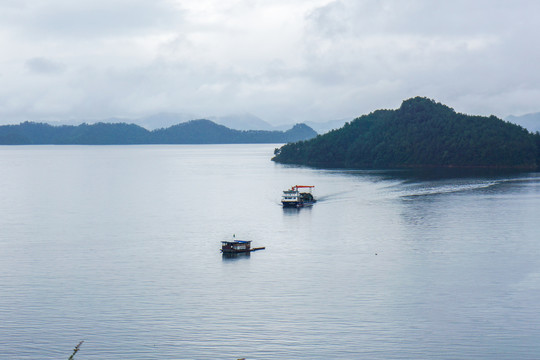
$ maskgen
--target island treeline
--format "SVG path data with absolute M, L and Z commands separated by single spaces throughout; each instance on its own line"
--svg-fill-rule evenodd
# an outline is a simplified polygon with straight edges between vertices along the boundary
M 258 131 L 254 130 L 244 131 L 231 129 L 208 120 L 193 120 L 166 128 L 149 131 L 135 124 L 117 123 L 111 123 L 83 124 L 76 126 L 67 125 L 55 126 L 43 123 L 26 122 L 16 125 L 8 125 L 0 126 L 0 145 L 75 144 L 91 145 L 154 144 L 230 144 L 253 143 L 284 143 L 310 139 L 318 134 L 306 124 L 298 124 L 286 131 Z
M 427 98 L 417 97 L 403 102 L 398 110 L 378 110 L 355 119 L 341 128 L 305 141 L 288 144 L 275 151 L 274 161 L 281 163 L 328 167 L 361 168 L 404 168 L 419 167 L 503 168 L 524 169 L 537 169 L 540 164 L 540 133 L 532 134 L 520 126 L 506 122 L 496 117 L 473 116 L 457 113 L 451 108 Z

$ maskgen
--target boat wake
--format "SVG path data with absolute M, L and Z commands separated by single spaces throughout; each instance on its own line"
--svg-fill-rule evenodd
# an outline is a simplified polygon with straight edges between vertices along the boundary
M 342 191 L 340 192 L 332 193 L 320 196 L 317 197 L 317 202 L 322 202 L 335 200 L 340 199 L 344 197 L 344 195 L 350 194 L 350 191 Z
M 456 184 L 415 184 L 419 186 L 411 189 L 402 189 L 403 193 L 399 195 L 404 198 L 413 197 L 439 195 L 454 193 L 473 191 L 477 190 L 486 189 L 498 184 L 501 181 L 487 181 L 483 182 L 476 183 Z

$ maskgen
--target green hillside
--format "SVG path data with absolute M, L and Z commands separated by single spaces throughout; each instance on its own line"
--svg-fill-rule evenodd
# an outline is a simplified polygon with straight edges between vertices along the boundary
M 277 149 L 273 160 L 280 163 L 330 167 L 361 168 L 373 168 L 450 167 L 536 169 L 540 163 L 540 134 L 532 134 L 521 127 L 494 117 L 473 116 L 457 113 L 451 108 L 427 98 L 417 97 L 403 102 L 398 110 L 379 110 L 360 117 L 348 123 L 342 128 L 306 141 L 289 144 Z
M 284 143 L 308 139 L 314 137 L 318 134 L 307 125 L 298 124 L 286 131 L 258 131 L 252 130 L 246 131 L 234 130 L 207 120 L 194 120 L 172 126 L 168 128 L 149 131 L 135 124 L 113 123 L 82 124 L 77 126 L 54 126 L 42 123 L 26 122 L 16 125 L 8 125 L 0 126 L 0 145 L 72 144 L 97 145 L 112 144 L 116 145 L 131 144 L 223 144 L 256 143 Z

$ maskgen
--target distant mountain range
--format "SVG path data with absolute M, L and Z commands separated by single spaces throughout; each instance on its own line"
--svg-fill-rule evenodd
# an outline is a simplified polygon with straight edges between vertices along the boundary
M 150 131 L 169 127 L 192 120 L 201 118 L 200 116 L 189 113 L 173 113 L 163 112 L 148 116 L 137 118 L 124 118 L 114 117 L 97 120 L 92 120 L 84 119 L 76 121 L 72 120 L 56 122 L 48 121 L 42 121 L 54 126 L 63 125 L 78 125 L 82 123 L 90 124 L 105 123 L 109 123 L 114 124 L 119 123 L 136 124 Z M 273 125 L 252 114 L 246 113 L 241 113 L 232 115 L 207 117 L 205 118 L 217 124 L 225 126 L 231 129 L 240 130 L 255 130 L 278 131 L 285 131 L 291 128 L 294 124 Z M 353 120 L 353 117 L 321 122 L 309 121 L 303 122 L 313 129 L 319 134 L 325 133 L 331 130 L 340 128 L 347 122 Z
M 242 130 L 264 130 L 273 131 L 278 130 L 283 131 L 289 128 L 291 125 L 284 125 L 274 126 L 256 116 L 249 114 L 243 114 L 239 115 L 234 115 L 210 118 L 210 120 L 233 129 Z M 347 122 L 353 120 L 353 118 L 344 118 L 346 119 L 332 120 L 324 122 L 306 121 L 305 123 L 319 134 L 323 134 L 329 131 L 340 128 Z
M 505 118 L 505 120 L 510 122 L 521 126 L 532 132 L 540 132 L 540 112 L 537 113 L 532 113 L 520 116 L 514 116 L 512 115 Z
M 0 126 L 0 145 L 66 144 L 81 144 L 94 145 L 117 144 L 198 144 L 285 143 L 306 140 L 317 136 L 316 131 L 304 124 L 297 124 L 287 131 L 243 130 L 235 130 L 208 120 L 193 120 L 164 128 L 155 129 L 150 131 L 138 125 L 123 123 L 104 123 L 55 126 L 43 123 L 25 122 L 18 125 L 8 125 Z

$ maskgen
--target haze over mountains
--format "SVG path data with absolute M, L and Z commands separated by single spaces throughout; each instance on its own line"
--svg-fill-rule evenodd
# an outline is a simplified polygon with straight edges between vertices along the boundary
M 177 113 L 163 112 L 139 118 L 132 119 L 128 118 L 109 118 L 98 120 L 88 120 L 56 122 L 46 122 L 52 125 L 78 125 L 82 123 L 94 124 L 95 123 L 125 123 L 136 124 L 150 131 L 175 125 L 197 119 L 207 119 L 217 124 L 222 125 L 235 130 L 255 130 L 278 131 L 284 131 L 291 128 L 294 124 L 290 123 L 278 125 L 273 125 L 257 116 L 252 114 L 247 113 L 218 116 L 200 117 L 195 114 L 185 113 Z M 540 112 L 536 112 L 519 116 L 510 115 L 503 119 L 521 126 L 532 132 L 540 131 Z M 340 119 L 335 119 L 323 122 L 309 121 L 303 122 L 319 134 L 323 134 L 333 130 L 341 128 L 345 123 L 353 120 L 355 118 L 344 118 Z
M 86 119 L 62 121 L 42 121 L 53 126 L 64 125 L 68 125 L 77 126 L 81 124 L 96 124 L 100 123 L 113 124 L 123 123 L 128 124 L 135 124 L 149 131 L 166 128 L 194 120 L 205 119 L 234 130 L 246 131 L 250 130 L 273 131 L 286 131 L 292 127 L 295 123 L 285 123 L 278 125 L 273 125 L 257 116 L 249 113 L 243 113 L 220 116 L 212 116 L 202 117 L 196 114 L 176 112 L 162 112 L 138 118 L 129 118 L 115 117 L 90 120 Z M 519 116 L 511 115 L 507 116 L 504 120 L 521 126 L 531 132 L 535 132 L 540 131 L 540 111 Z M 318 121 L 307 121 L 303 122 L 319 134 L 324 134 L 332 130 L 338 129 L 355 118 L 349 118 L 335 119 L 322 122 Z
M 116 117 L 90 120 L 86 119 L 65 121 L 41 121 L 53 125 L 72 125 L 76 126 L 84 123 L 88 124 L 105 123 L 122 123 L 135 124 L 151 131 L 162 128 L 166 128 L 193 120 L 204 119 L 210 120 L 215 123 L 236 130 L 254 130 L 277 131 L 286 131 L 296 124 L 292 123 L 286 123 L 279 125 L 273 125 L 252 114 L 246 113 L 217 116 L 202 117 L 195 114 L 187 113 L 162 112 L 147 116 L 138 118 L 126 118 Z M 325 133 L 331 130 L 340 128 L 347 122 L 354 118 L 350 118 L 336 119 L 323 122 L 309 121 L 303 122 L 319 134 Z
M 538 113 L 533 113 L 527 114 L 520 116 L 515 116 L 511 115 L 505 118 L 505 120 L 510 122 L 521 126 L 532 132 L 536 132 L 540 131 L 540 112 L 536 112 Z

